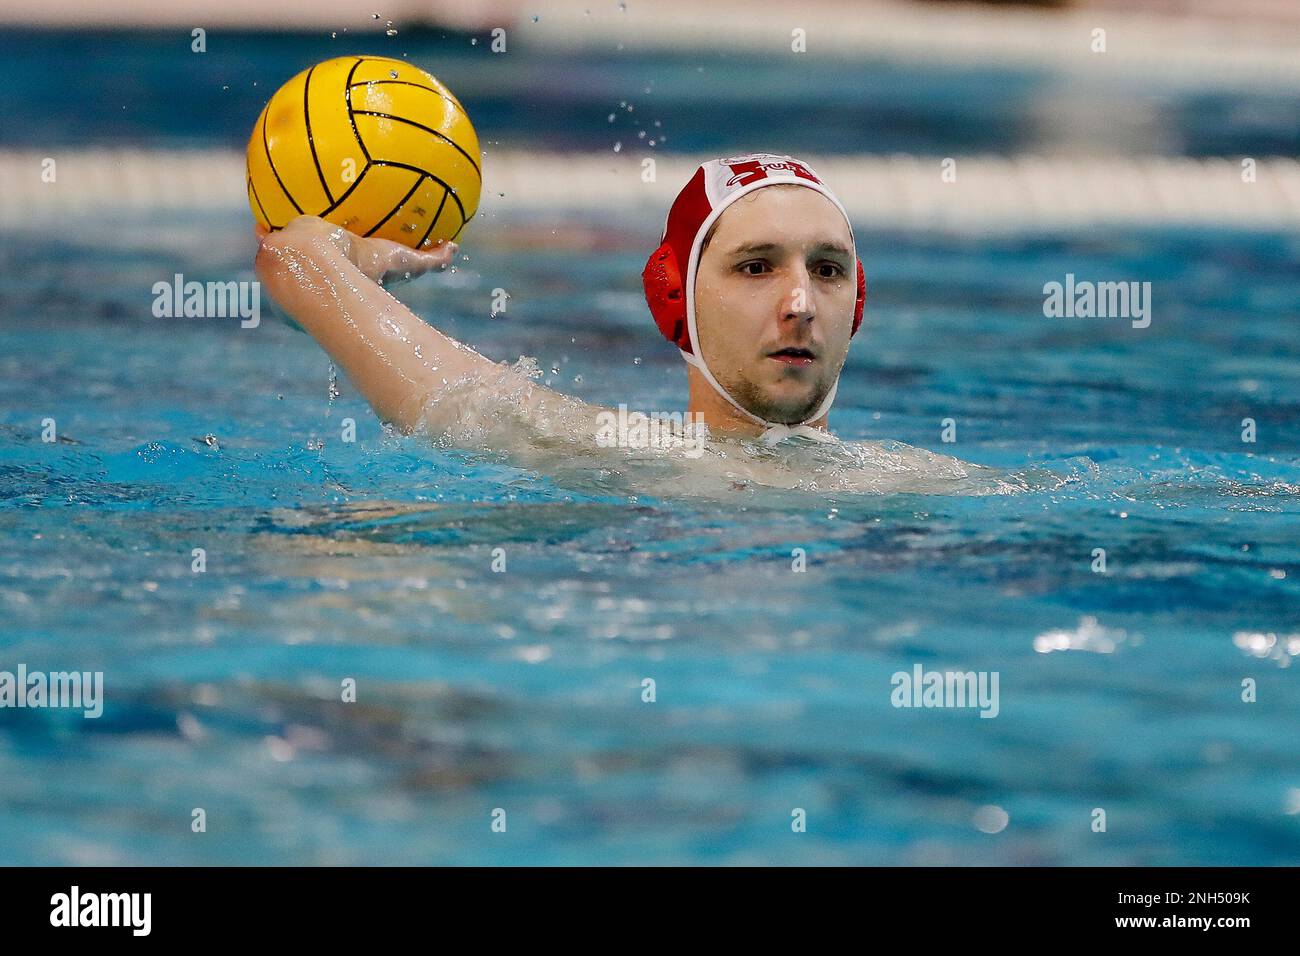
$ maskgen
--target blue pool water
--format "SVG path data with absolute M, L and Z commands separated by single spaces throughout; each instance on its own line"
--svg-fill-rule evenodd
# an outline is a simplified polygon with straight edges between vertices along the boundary
M 39 232 L 0 248 L 0 668 L 103 670 L 107 705 L 99 721 L 51 710 L 0 710 L 0 849 L 5 863 L 616 863 L 1297 864 L 1300 860 L 1299 670 L 1286 650 L 1300 651 L 1300 243 L 1294 236 L 1162 231 L 966 238 L 890 234 L 857 224 L 870 284 L 867 326 L 855 342 L 831 425 L 847 440 L 896 439 L 1013 471 L 1031 465 L 1075 476 L 1062 487 L 1007 496 L 736 494 L 733 501 L 611 493 L 410 438 L 387 437 L 345 380 L 331 400 L 328 362 L 310 339 L 267 315 L 254 331 L 224 319 L 152 319 L 150 285 L 165 278 L 251 278 L 244 216 L 203 222 L 118 222 L 108 242 L 69 243 Z M 680 361 L 652 328 L 636 283 L 651 238 L 644 222 L 590 220 L 561 247 L 537 252 L 536 223 L 485 223 L 455 274 L 425 278 L 398 293 L 420 313 L 497 360 L 535 356 L 552 385 L 601 403 L 677 408 L 686 390 Z M 1123 320 L 1043 318 L 1041 285 L 1065 276 L 1152 280 L 1153 324 L 1141 331 Z M 914 667 L 998 672 L 1000 714 L 891 707 L 891 675 Z M 509 277 L 509 314 L 489 319 L 489 291 Z M 357 420 L 357 444 L 339 441 L 339 420 Z M 40 442 L 44 417 L 70 442 Z M 957 420 L 957 443 L 939 442 L 945 417 Z M 357 680 L 357 702 L 340 702 L 342 679 Z M 792 809 L 807 811 L 807 833 L 791 833 Z M 791 549 L 806 550 L 807 572 L 791 572 Z M 191 833 L 191 810 L 202 807 L 208 832 Z M 1258 441 L 1242 443 L 1242 419 L 1257 421 Z M 1106 549 L 1107 573 L 1091 571 L 1093 549 Z M 1106 810 L 1107 832 L 1091 832 L 1094 807 Z M 493 809 L 506 810 L 507 832 L 491 832 Z M 1257 702 L 1241 701 L 1243 679 L 1257 682 Z M 192 572 L 192 549 L 202 547 L 208 570 Z M 656 681 L 656 702 L 642 702 L 643 679 Z
M 1153 72 L 1136 76 L 1109 68 L 1067 73 L 993 61 L 982 66 L 888 60 L 872 56 L 778 55 L 766 50 L 736 51 L 714 42 L 677 50 L 568 49 L 532 41 L 527 20 L 510 29 L 508 57 L 492 53 L 489 35 L 403 27 L 395 37 L 322 30 L 290 34 L 249 33 L 209 27 L 206 54 L 193 54 L 186 31 L 30 30 L 0 29 L 0 69 L 8 95 L 0 99 L 0 124 L 7 146 L 49 149 L 72 146 L 245 147 L 253 121 L 272 92 L 294 74 L 330 57 L 360 53 L 408 58 L 448 82 L 471 113 L 482 144 L 489 147 L 591 151 L 656 139 L 656 151 L 726 154 L 760 143 L 798 155 L 870 152 L 949 156 L 1048 152 L 1093 155 L 1116 150 L 1202 157 L 1293 156 L 1300 152 L 1300 90 L 1288 85 L 1216 88 Z

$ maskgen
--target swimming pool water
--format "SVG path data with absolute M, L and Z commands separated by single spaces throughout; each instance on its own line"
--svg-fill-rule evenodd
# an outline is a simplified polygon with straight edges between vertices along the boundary
M 1300 697 L 1286 642 L 1300 642 L 1300 277 L 1295 236 L 1159 230 L 988 238 L 889 234 L 857 224 L 869 285 L 867 325 L 855 342 L 831 425 L 844 439 L 896 439 L 1006 469 L 1035 465 L 1077 473 L 1065 487 L 1011 496 L 736 494 L 734 501 L 609 494 L 564 484 L 492 457 L 387 436 L 345 380 L 331 401 L 328 362 L 312 341 L 269 315 L 252 331 L 229 319 L 152 319 L 150 286 L 161 279 L 252 278 L 243 216 L 204 222 L 121 222 L 107 242 L 70 243 L 39 232 L 0 247 L 0 668 L 103 670 L 107 705 L 99 721 L 55 711 L 0 710 L 0 846 L 5 863 L 652 863 L 1295 864 L 1300 861 Z M 679 408 L 686 389 L 680 361 L 652 328 L 636 283 L 650 241 L 644 222 L 592 220 L 565 248 L 537 251 L 517 222 L 486 223 L 455 274 L 423 279 L 397 293 L 425 317 L 499 361 L 533 355 L 555 387 L 615 406 Z M 1153 281 L 1153 323 L 1043 317 L 1042 284 L 1078 277 Z M 891 707 L 891 675 L 915 666 L 999 672 L 1000 714 Z M 508 276 L 510 312 L 489 319 L 489 293 Z M 997 834 L 976 827 L 992 805 L 1008 815 Z M 339 420 L 356 419 L 357 443 L 339 441 Z M 340 680 L 357 680 L 357 702 L 340 702 Z M 792 809 L 807 810 L 807 833 L 791 833 Z M 195 807 L 207 810 L 207 833 L 190 832 Z M 945 417 L 956 420 L 957 443 L 939 441 Z M 1242 443 L 1242 419 L 1257 421 L 1258 441 Z M 1090 830 L 1095 807 L 1107 810 L 1107 833 Z M 493 809 L 506 809 L 507 833 L 491 832 Z M 792 549 L 806 550 L 807 572 L 791 572 Z M 1092 572 L 1093 549 L 1106 549 L 1107 573 Z M 47 416 L 66 441 L 39 440 Z M 1241 701 L 1243 679 L 1257 681 L 1257 702 Z M 197 547 L 207 551 L 207 572 L 190 570 Z

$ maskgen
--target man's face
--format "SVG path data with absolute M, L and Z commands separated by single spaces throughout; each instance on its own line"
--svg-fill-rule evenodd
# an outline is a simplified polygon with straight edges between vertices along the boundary
M 789 184 L 762 187 L 730 205 L 717 221 L 697 268 L 695 295 L 698 347 L 713 376 L 739 404 L 764 420 L 791 424 L 801 422 L 814 412 L 832 388 L 847 357 L 856 293 L 856 264 L 847 223 L 833 202 L 813 189 Z

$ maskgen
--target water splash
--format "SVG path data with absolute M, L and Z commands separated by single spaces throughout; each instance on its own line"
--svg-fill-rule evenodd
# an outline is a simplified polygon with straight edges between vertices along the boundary
M 337 368 L 333 362 L 329 363 L 328 380 L 328 404 L 331 408 L 340 395 L 340 390 L 338 382 L 338 373 Z

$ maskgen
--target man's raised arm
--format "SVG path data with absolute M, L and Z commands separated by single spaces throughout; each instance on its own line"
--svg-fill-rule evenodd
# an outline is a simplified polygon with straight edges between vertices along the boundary
M 343 370 L 381 418 L 408 433 L 420 423 L 424 398 L 446 383 L 500 369 L 487 358 L 426 324 L 380 285 L 380 279 L 412 276 L 449 266 L 458 247 L 453 243 L 442 243 L 421 252 L 388 240 L 358 237 L 317 217 L 301 216 L 277 232 L 257 231 L 261 242 L 256 258 L 257 276 L 270 295 L 304 329 L 310 333 Z

